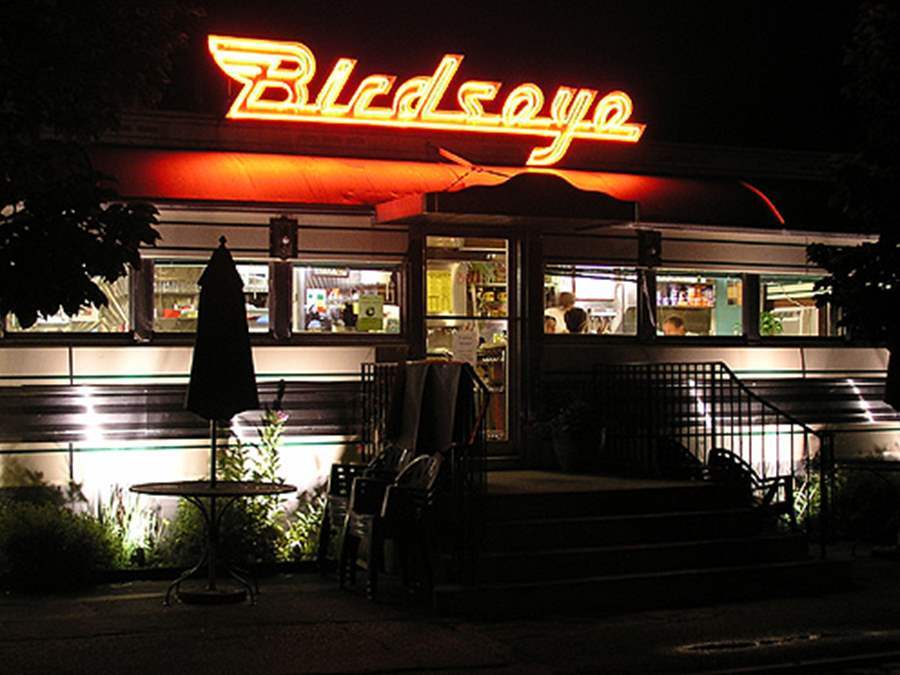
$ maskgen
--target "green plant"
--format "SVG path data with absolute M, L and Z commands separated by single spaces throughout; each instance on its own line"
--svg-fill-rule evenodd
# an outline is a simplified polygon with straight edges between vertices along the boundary
M 98 571 L 111 567 L 116 556 L 116 546 L 102 526 L 88 514 L 77 514 L 62 506 L 49 503 L 40 504 L 3 500 L 0 504 L 0 576 L 7 587 L 30 592 L 66 590 L 86 585 L 94 581 Z
M 759 331 L 761 336 L 774 336 L 782 334 L 784 329 L 781 318 L 769 311 L 761 311 L 759 319 Z
M 221 520 L 219 542 L 221 555 L 244 564 L 275 561 L 280 558 L 288 522 L 283 498 L 276 495 L 240 500 L 232 505 Z M 280 407 L 285 388 L 282 380 L 272 407 L 267 407 L 256 430 L 258 442 L 246 442 L 232 432 L 227 444 L 217 453 L 217 474 L 221 480 L 240 481 L 285 482 L 280 475 L 280 449 L 288 416 Z M 181 565 L 191 563 L 199 557 L 205 536 L 204 523 L 201 515 L 195 507 L 181 502 L 155 557 L 158 562 Z
M 153 558 L 166 524 L 159 514 L 159 507 L 149 507 L 144 504 L 140 496 L 126 491 L 120 485 L 114 485 L 106 502 L 98 501 L 96 515 L 97 521 L 115 547 L 115 555 L 112 563 L 114 567 L 121 568 L 131 565 L 144 566 L 148 560 Z
M 898 532 L 900 528 L 900 486 L 895 476 L 869 470 L 840 471 L 836 477 L 834 492 L 831 496 L 832 510 L 832 529 L 837 535 L 856 541 L 862 541 L 875 544 L 896 544 Z
M 45 479 L 43 472 L 29 468 L 26 464 L 14 459 L 4 461 L 2 473 L 0 473 L 0 495 L 15 501 L 25 501 L 37 504 L 53 504 L 60 507 L 66 505 L 73 508 L 87 502 L 79 483 L 70 480 L 64 487 L 49 484 Z
M 323 484 L 317 488 L 303 494 L 298 507 L 288 518 L 288 525 L 280 544 L 278 557 L 282 560 L 308 560 L 315 557 L 321 527 L 327 501 L 327 486 Z
M 577 437 L 581 437 L 589 433 L 591 428 L 595 426 L 597 417 L 593 407 L 587 402 L 581 399 L 575 399 L 560 408 L 549 420 L 549 429 L 554 436 L 566 435 Z

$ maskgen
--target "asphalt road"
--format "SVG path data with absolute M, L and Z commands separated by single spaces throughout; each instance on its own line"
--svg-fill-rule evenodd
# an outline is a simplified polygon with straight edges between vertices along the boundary
M 263 580 L 258 605 L 162 607 L 165 582 L 138 582 L 103 586 L 75 596 L 42 598 L 7 595 L 0 600 L 0 673 L 124 673 L 188 673 L 245 674 L 423 672 L 549 673 L 566 672 L 638 673 L 665 672 L 709 673 L 720 672 L 900 673 L 900 563 L 861 555 L 855 563 L 855 587 L 818 597 L 774 598 L 736 604 L 597 616 L 538 616 L 491 622 L 435 617 L 396 593 L 378 604 L 368 603 L 359 591 L 339 591 L 334 581 L 313 575 L 281 576 Z

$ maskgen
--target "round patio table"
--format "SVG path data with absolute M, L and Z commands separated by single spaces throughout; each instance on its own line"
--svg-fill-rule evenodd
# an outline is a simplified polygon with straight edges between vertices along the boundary
M 249 578 L 249 574 L 230 565 L 225 561 L 221 561 L 221 567 L 228 575 L 242 586 L 243 590 L 233 591 L 217 588 L 217 552 L 219 541 L 219 529 L 222 517 L 237 499 L 283 494 L 297 491 L 296 486 L 290 484 L 243 481 L 212 481 L 147 482 L 130 487 L 132 492 L 154 496 L 178 497 L 184 499 L 198 508 L 204 520 L 207 535 L 203 553 L 198 563 L 183 573 L 171 583 L 167 590 L 164 602 L 168 607 L 173 591 L 183 602 L 199 604 L 217 604 L 243 601 L 249 595 L 252 604 L 256 602 L 258 587 Z M 183 582 L 203 567 L 204 563 L 208 566 L 206 588 L 198 591 L 182 591 L 180 587 Z

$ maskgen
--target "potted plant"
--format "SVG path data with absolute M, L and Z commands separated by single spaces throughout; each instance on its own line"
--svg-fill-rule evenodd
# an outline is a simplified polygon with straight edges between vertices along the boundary
M 768 311 L 761 311 L 760 316 L 759 331 L 761 336 L 776 336 L 782 334 L 784 329 L 781 318 L 772 312 Z
M 597 424 L 597 413 L 587 401 L 576 399 L 559 409 L 549 422 L 554 451 L 559 467 L 565 472 L 579 472 L 591 469 L 597 458 L 597 453 L 602 449 L 605 439 L 605 428 Z

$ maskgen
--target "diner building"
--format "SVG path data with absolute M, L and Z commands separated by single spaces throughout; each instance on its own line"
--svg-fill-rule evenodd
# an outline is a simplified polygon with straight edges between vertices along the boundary
M 201 475 L 208 455 L 205 423 L 182 410 L 200 295 L 195 281 L 223 234 L 241 272 L 261 399 L 269 400 L 279 379 L 287 382 L 288 431 L 282 463 L 286 479 L 304 488 L 322 480 L 334 458 L 355 453 L 359 440 L 357 397 L 362 364 L 429 357 L 470 361 L 490 389 L 486 431 L 493 468 L 546 466 L 533 424 L 541 413 L 542 383 L 604 364 L 723 362 L 750 387 L 767 392 L 803 421 L 835 429 L 837 455 L 877 453 L 886 460 L 900 455 L 900 422 L 879 399 L 888 353 L 842 333 L 835 308 L 816 306 L 815 283 L 824 273 L 806 260 L 810 243 L 854 244 L 866 239 L 826 209 L 838 157 L 820 153 L 575 138 L 555 163 L 534 163 L 535 135 L 480 131 L 447 124 L 393 126 L 376 123 L 304 123 L 283 110 L 270 118 L 135 111 L 90 151 L 95 167 L 113 177 L 122 199 L 148 201 L 158 208 L 159 245 L 143 249 L 141 267 L 105 289 L 110 304 L 72 316 L 44 317 L 26 331 L 7 316 L 0 341 L 0 444 L 3 460 L 30 463 L 52 481 L 78 480 L 91 499 L 112 484 Z M 569 328 L 560 309 L 569 293 L 586 320 Z M 255 415 L 243 414 L 234 422 L 237 433 L 250 433 Z M 632 117 L 651 127 L 636 105 Z

